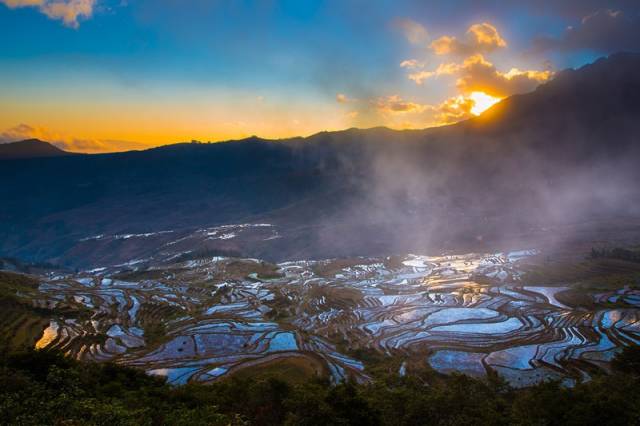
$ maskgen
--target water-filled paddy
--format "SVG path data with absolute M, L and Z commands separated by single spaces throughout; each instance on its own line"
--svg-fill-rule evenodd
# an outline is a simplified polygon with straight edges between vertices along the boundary
M 589 293 L 596 309 L 572 308 L 565 297 L 558 299 L 568 286 L 522 285 L 520 263 L 537 252 L 527 250 L 502 254 L 446 256 L 409 255 L 393 261 L 389 258 L 291 262 L 270 266 L 254 259 L 227 259 L 218 257 L 153 266 L 153 279 L 121 279 L 122 267 L 99 268 L 72 276 L 55 276 L 39 287 L 52 304 L 63 303 L 80 306 L 93 314 L 73 322 L 54 318 L 39 340 L 36 347 L 55 347 L 76 358 L 101 361 L 112 360 L 167 377 L 172 383 L 219 380 L 244 369 L 295 357 L 315 357 L 311 363 L 322 363 L 335 382 L 350 377 L 360 381 L 368 380 L 367 368 L 355 355 L 358 349 L 374 350 L 386 356 L 413 359 L 419 354 L 427 365 L 443 373 L 455 371 L 480 377 L 492 369 L 516 386 L 550 378 L 575 380 L 589 375 L 588 369 L 603 367 L 622 346 L 640 342 L 640 315 L 637 308 L 640 292 L 629 287 Z

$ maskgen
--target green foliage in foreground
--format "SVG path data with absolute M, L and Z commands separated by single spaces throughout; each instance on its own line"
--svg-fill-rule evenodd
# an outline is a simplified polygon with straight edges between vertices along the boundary
M 640 348 L 625 349 L 613 364 L 615 371 L 610 375 L 603 375 L 569 390 L 554 383 L 547 383 L 521 390 L 510 389 L 495 377 L 482 381 L 459 375 L 443 377 L 427 370 L 405 378 L 394 376 L 381 377 L 370 385 L 345 384 L 333 387 L 321 380 L 294 386 L 274 379 L 252 380 L 230 380 L 212 385 L 192 385 L 172 387 L 139 371 L 110 364 L 81 364 L 51 352 L 33 351 L 4 357 L 0 364 L 0 424 L 39 425 L 222 425 L 252 424 L 261 425 L 408 425 L 430 424 L 439 425 L 631 425 L 640 423 Z

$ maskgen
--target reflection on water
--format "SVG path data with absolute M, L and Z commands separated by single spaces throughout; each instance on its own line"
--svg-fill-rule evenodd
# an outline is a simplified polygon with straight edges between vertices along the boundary
M 50 279 L 39 288 L 53 299 L 93 312 L 91 319 L 52 322 L 35 347 L 54 347 L 80 360 L 113 361 L 140 368 L 178 384 L 194 381 L 210 381 L 272 360 L 306 357 L 313 363 L 322 361 L 336 383 L 348 377 L 361 381 L 369 380 L 364 364 L 352 357 L 357 349 L 374 350 L 406 361 L 407 354 L 417 355 L 439 372 L 457 371 L 480 377 L 493 370 L 514 386 L 523 386 L 543 380 L 581 379 L 610 359 L 622 347 L 640 341 L 640 290 L 629 287 L 596 293 L 583 291 L 579 298 L 593 299 L 594 309 L 575 307 L 568 286 L 523 285 L 521 260 L 538 253 L 532 249 L 517 252 L 436 256 L 410 255 L 385 258 L 362 258 L 288 262 L 274 265 L 267 280 L 259 275 L 268 268 L 258 260 L 214 257 L 159 266 L 140 274 L 141 281 L 127 282 L 112 278 L 122 271 L 116 268 Z M 162 337 L 146 336 L 149 324 L 158 324 Z
M 36 349 L 41 349 L 46 347 L 52 343 L 56 339 L 58 335 L 58 331 L 59 327 L 56 321 L 51 320 L 49 325 L 44 331 L 42 336 L 35 345 Z

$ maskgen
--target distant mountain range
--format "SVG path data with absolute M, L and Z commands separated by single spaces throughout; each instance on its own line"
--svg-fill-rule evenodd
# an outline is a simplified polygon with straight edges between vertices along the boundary
M 137 152 L 72 156 L 41 142 L 18 142 L 12 149 L 28 144 L 35 154 L 51 148 L 59 153 L 5 161 L 0 166 L 0 255 L 84 267 L 145 259 L 151 256 L 194 256 L 198 253 L 231 253 L 277 260 L 455 249 L 520 242 L 546 235 L 569 234 L 598 219 L 619 224 L 640 217 L 640 54 L 615 54 L 576 70 L 562 71 L 555 79 L 531 93 L 508 98 L 476 118 L 447 127 L 399 131 L 382 128 L 321 133 L 305 138 L 270 141 L 257 138 L 214 144 L 178 144 Z M 227 227 L 223 224 L 268 224 L 273 227 Z
M 7 159 L 41 158 L 46 157 L 59 157 L 73 154 L 60 149 L 49 143 L 36 139 L 29 139 L 20 141 L 3 144 L 0 144 L 0 160 Z

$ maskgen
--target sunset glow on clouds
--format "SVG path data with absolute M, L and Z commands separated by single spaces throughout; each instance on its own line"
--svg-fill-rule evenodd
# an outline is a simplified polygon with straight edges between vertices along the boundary
M 421 103 L 395 94 L 377 98 L 360 105 L 361 110 L 372 109 L 383 124 L 395 128 L 416 128 L 446 125 L 477 116 L 507 96 L 527 92 L 552 78 L 555 72 L 549 70 L 521 70 L 515 67 L 506 72 L 501 72 L 484 56 L 498 50 L 507 48 L 508 44 L 494 25 L 486 22 L 471 24 L 462 39 L 445 35 L 429 42 L 427 29 L 417 22 L 402 20 L 401 26 L 407 41 L 413 44 L 424 43 L 425 57 L 405 59 L 398 65 L 408 72 L 407 77 L 417 85 L 425 87 L 431 84 L 442 84 L 440 77 L 453 79 L 457 93 L 437 103 Z M 426 69 L 426 64 L 444 60 L 431 70 Z M 348 96 L 340 93 L 337 99 L 341 104 Z
M 407 77 L 421 86 L 440 77 L 456 77 L 455 84 L 460 94 L 445 101 L 434 109 L 443 111 L 436 115 L 430 125 L 445 125 L 473 115 L 478 115 L 505 97 L 515 94 L 531 91 L 538 85 L 552 78 L 554 73 L 550 70 L 520 70 L 515 67 L 506 72 L 501 72 L 484 55 L 507 47 L 507 43 L 494 25 L 484 22 L 470 25 L 462 40 L 452 36 L 441 36 L 430 43 L 429 48 L 434 56 L 444 56 L 451 58 L 464 57 L 456 62 L 441 62 L 432 70 L 425 70 L 424 61 L 420 62 L 416 59 L 409 59 L 402 62 L 400 66 L 411 70 Z
M 549 80 L 562 68 L 580 66 L 615 51 L 640 49 L 640 8 L 627 1 L 526 1 L 495 5 L 465 0 L 456 9 L 468 12 L 452 17 L 447 2 L 378 2 L 369 4 L 365 14 L 357 2 L 331 0 L 303 2 L 246 2 L 193 0 L 188 3 L 163 0 L 0 0 L 0 118 L 0 142 L 33 137 L 49 140 L 66 149 L 89 152 L 137 149 L 193 139 L 212 141 L 243 138 L 254 134 L 269 138 L 281 138 L 352 127 L 422 128 L 453 123 L 476 116 L 502 98 L 529 91 Z
M 49 18 L 61 20 L 67 26 L 73 28 L 79 28 L 79 18 L 87 19 L 91 17 L 96 0 L 0 0 L 0 2 L 5 4 L 8 8 L 34 7 Z
M 507 43 L 500 35 L 495 27 L 488 23 L 484 22 L 482 23 L 474 24 L 470 26 L 465 35 L 465 39 L 461 41 L 454 36 L 442 36 L 432 42 L 429 46 L 436 55 L 467 55 L 482 52 L 488 53 L 497 49 L 507 47 Z

